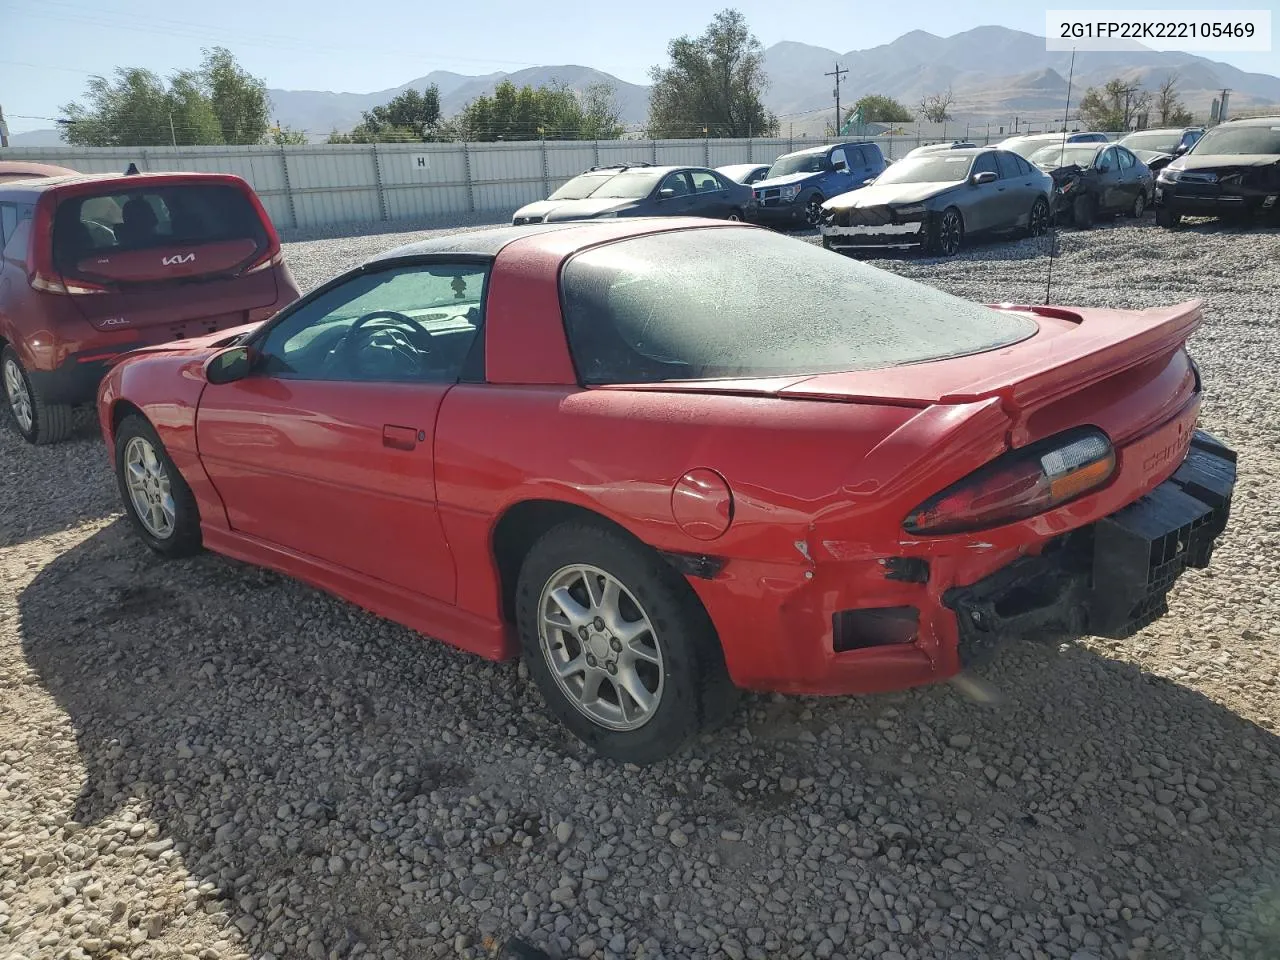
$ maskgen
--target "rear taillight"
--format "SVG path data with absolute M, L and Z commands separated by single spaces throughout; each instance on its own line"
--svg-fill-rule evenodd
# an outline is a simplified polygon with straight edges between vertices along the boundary
M 68 282 L 57 276 L 52 276 L 44 273 L 36 272 L 30 276 L 30 285 L 33 289 L 47 293 L 70 295 L 100 294 L 109 292 L 108 288 L 100 285 L 80 280 Z
M 913 534 L 947 534 L 988 528 L 1019 520 L 1053 509 L 1105 484 L 1115 470 L 1115 454 L 1111 443 L 1102 432 L 1092 428 L 1070 431 L 1005 455 L 959 481 L 917 507 L 905 520 L 904 529 Z
M 284 257 L 282 251 L 277 250 L 274 254 L 268 253 L 254 261 L 247 267 L 240 272 L 243 274 L 251 274 L 256 273 L 279 266 L 284 262 Z

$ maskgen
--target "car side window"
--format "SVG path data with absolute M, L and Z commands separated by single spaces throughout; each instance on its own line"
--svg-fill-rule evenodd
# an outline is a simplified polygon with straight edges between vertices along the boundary
M 0 203 L 0 251 L 4 248 L 7 239 L 16 230 L 17 222 L 17 209 L 15 205 L 6 203 Z
M 669 175 L 662 180 L 659 186 L 660 199 L 666 199 L 660 195 L 667 190 L 672 190 L 671 196 L 678 197 L 687 195 L 691 192 L 691 188 L 688 176 L 685 172 L 676 172 Z
M 300 306 L 269 329 L 259 348 L 262 374 L 283 379 L 365 382 L 415 382 L 446 383 L 458 381 L 481 325 L 488 265 L 473 263 L 427 263 L 358 274 Z
M 1117 156 L 1119 161 L 1120 169 L 1125 170 L 1129 170 L 1134 167 L 1135 159 L 1133 155 L 1126 149 L 1117 147 L 1113 149 Z
M 1099 170 L 1105 169 L 1114 170 L 1117 168 L 1118 162 L 1116 158 L 1114 148 L 1108 148 L 1099 154 L 1096 164 Z
M 843 163 L 848 170 L 853 164 L 861 165 L 861 161 L 855 148 L 851 148 L 847 159 L 845 149 L 837 149 L 832 151 L 831 158 L 832 166 L 837 167 Z
M 1018 169 L 1019 175 L 1025 176 L 1034 172 L 1029 162 L 1017 154 L 1010 153 Z
M 7 259 L 24 260 L 27 254 L 33 211 L 33 206 L 29 204 L 5 204 L 4 212 L 0 214 L 3 218 L 3 245 L 0 249 L 0 255 Z
M 690 174 L 695 192 L 701 193 L 716 192 L 723 188 L 714 173 L 709 171 L 692 171 Z
M 994 151 L 995 156 L 999 173 L 1002 178 L 1011 179 L 1018 177 L 1020 173 L 1013 154 L 1002 151 Z
M 974 161 L 971 174 L 976 174 L 986 172 L 994 173 L 999 177 L 999 173 L 994 156 L 994 151 L 985 151 L 977 155 Z

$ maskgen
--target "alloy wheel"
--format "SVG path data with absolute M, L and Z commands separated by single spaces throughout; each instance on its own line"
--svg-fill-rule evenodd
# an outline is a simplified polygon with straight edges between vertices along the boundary
M 1048 205 L 1042 200 L 1037 200 L 1033 206 L 1030 216 L 1029 231 L 1031 236 L 1042 236 L 1048 228 L 1049 214 Z
M 1132 214 L 1134 218 L 1141 218 L 1144 214 L 1146 210 L 1146 198 L 1145 193 L 1140 192 L 1135 200 Z
M 959 214 L 949 210 L 942 218 L 939 228 L 939 250 L 943 255 L 950 256 L 958 252 L 960 246 L 962 229 Z
M 3 373 L 5 388 L 11 410 L 21 430 L 28 434 L 32 431 L 34 420 L 33 406 L 23 373 L 15 360 L 10 358 L 5 361 Z
M 125 478 L 131 501 L 139 520 L 146 531 L 160 541 L 172 536 L 176 527 L 176 506 L 172 495 L 170 480 L 165 465 L 150 442 L 145 437 L 133 437 L 125 448 Z
M 805 218 L 807 223 L 811 226 L 817 226 L 820 220 L 821 214 L 821 201 L 816 198 L 812 198 L 807 204 L 805 210 Z
M 665 676 L 664 659 L 653 624 L 634 596 L 619 580 L 596 566 L 577 564 L 561 568 L 546 581 L 539 599 L 539 638 L 542 654 L 560 691 L 575 708 L 595 723 L 610 730 L 626 732 L 638 729 L 652 719 L 662 700 Z

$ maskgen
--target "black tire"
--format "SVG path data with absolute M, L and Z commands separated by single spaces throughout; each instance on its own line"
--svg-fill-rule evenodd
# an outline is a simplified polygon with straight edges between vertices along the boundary
M 1072 204 L 1072 218 L 1073 224 L 1077 229 L 1088 230 L 1093 226 L 1096 216 L 1096 202 L 1092 196 L 1084 195 L 1075 198 Z
M 1127 212 L 1128 217 L 1132 219 L 1141 219 L 1145 214 L 1147 209 L 1148 199 L 1145 190 L 1140 190 L 1131 207 Z
M 37 445 L 51 444 L 65 439 L 74 429 L 74 408 L 69 405 L 48 403 L 33 386 L 15 350 L 7 345 L 0 355 L 0 387 L 16 429 L 27 442 Z M 25 392 L 26 398 L 24 408 L 30 421 L 27 427 L 21 421 L 9 386 L 9 373 L 11 369 L 19 380 L 19 390 Z
M 1158 226 L 1167 229 L 1175 229 L 1179 227 L 1181 223 L 1181 215 L 1173 212 L 1167 207 L 1158 206 L 1156 209 L 1156 222 Z
M 150 423 L 140 415 L 134 414 L 126 417 L 118 428 L 114 447 L 117 485 L 126 513 L 142 540 L 156 553 L 169 558 L 177 558 L 192 555 L 201 549 L 202 541 L 198 506 L 189 487 L 167 453 L 158 435 Z M 136 438 L 150 445 L 167 477 L 169 494 L 173 501 L 174 513 L 171 533 L 166 536 L 159 536 L 152 532 L 140 516 L 129 488 L 126 459 L 130 444 Z
M 963 218 L 956 207 L 948 207 L 942 214 L 932 220 L 928 227 L 926 249 L 935 256 L 953 256 L 958 252 L 963 242 L 964 232 Z
M 738 208 L 732 208 L 726 218 L 728 220 L 734 222 L 743 222 L 745 218 L 742 210 Z
M 817 227 L 820 221 L 821 213 L 821 206 L 824 201 L 824 197 L 820 194 L 813 194 L 806 203 L 805 208 L 805 218 L 806 224 L 810 227 Z
M 1042 197 L 1036 199 L 1029 215 L 1027 234 L 1031 237 L 1039 237 L 1048 231 L 1051 217 L 1049 203 Z
M 515 607 L 524 660 L 551 713 L 580 740 L 604 757 L 637 764 L 650 764 L 674 754 L 695 734 L 730 717 L 738 695 L 727 674 L 718 637 L 707 613 L 682 577 L 655 552 L 601 525 L 575 521 L 552 528 L 533 545 L 523 562 L 517 583 Z M 553 675 L 540 633 L 542 592 L 558 574 L 575 565 L 589 565 L 617 580 L 652 624 L 653 646 L 662 654 L 661 695 L 648 720 L 636 729 L 614 730 L 585 714 Z M 566 656 L 586 656 L 590 649 L 568 633 L 556 648 L 563 648 Z M 613 696 L 620 700 L 623 695 L 610 683 Z M 567 649 L 570 640 L 578 652 Z

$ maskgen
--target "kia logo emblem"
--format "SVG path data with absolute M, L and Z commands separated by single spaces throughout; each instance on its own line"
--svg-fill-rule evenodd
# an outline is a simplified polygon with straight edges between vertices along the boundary
M 162 264 L 167 266 L 172 265 L 178 265 L 188 263 L 194 261 L 195 257 L 195 253 L 189 253 L 184 255 L 173 255 L 162 258 Z

